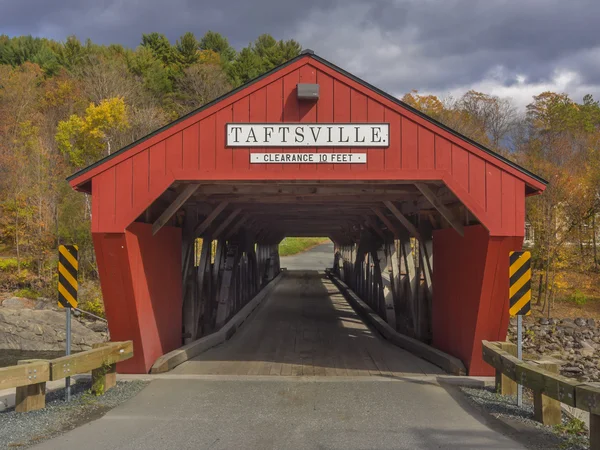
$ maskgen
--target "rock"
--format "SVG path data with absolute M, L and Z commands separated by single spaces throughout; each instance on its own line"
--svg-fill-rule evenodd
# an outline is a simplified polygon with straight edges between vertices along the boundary
M 581 318 L 576 318 L 574 322 L 576 326 L 583 327 L 587 325 L 587 321 L 585 319 Z
M 40 351 L 60 351 L 64 350 L 65 332 L 65 311 L 22 309 L 11 309 L 2 307 L 0 311 L 0 352 L 5 350 Z M 106 341 L 103 336 L 82 325 L 77 321 L 73 319 L 72 324 L 73 351 L 88 349 L 92 344 Z
M 587 318 L 587 323 L 588 327 L 593 328 L 597 327 L 596 326 L 595 320 L 592 318 L 588 319 Z
M 580 373 L 583 371 L 581 368 L 574 366 L 571 366 L 567 367 L 563 367 L 562 370 L 563 372 L 571 374 L 575 374 Z
M 31 301 L 28 299 L 17 297 L 12 297 L 7 299 L 6 299 L 2 302 L 2 306 L 6 308 L 17 309 L 21 309 L 28 308 Z
M 100 333 L 106 333 L 108 328 L 105 322 L 98 321 L 90 324 L 88 327 L 89 328 L 95 332 Z
M 585 341 L 581 341 L 580 343 L 581 347 L 580 354 L 585 357 L 590 357 L 594 355 L 595 351 L 594 347 L 587 342 Z
M 49 299 L 39 297 L 35 303 L 34 308 L 36 310 L 53 310 L 57 309 L 57 304 Z
M 1 412 L 5 411 L 8 407 L 7 403 L 4 402 L 6 401 L 0 400 L 0 412 Z

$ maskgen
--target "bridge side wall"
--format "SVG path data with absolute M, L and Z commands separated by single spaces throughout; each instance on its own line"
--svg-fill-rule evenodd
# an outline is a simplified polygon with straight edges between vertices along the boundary
M 116 341 L 132 339 L 134 343 L 134 358 L 120 363 L 117 368 L 120 373 L 147 373 L 157 358 L 181 345 L 182 298 L 181 289 L 181 229 L 173 227 L 163 227 L 156 236 L 152 236 L 150 224 L 134 223 L 123 233 L 94 233 L 93 238 L 97 258 L 106 313 L 112 340 Z
M 468 368 L 469 375 L 493 375 L 493 369 L 482 361 L 481 354 L 481 340 L 505 340 L 508 326 L 509 251 L 521 249 L 523 237 L 490 237 L 488 231 L 481 225 L 465 227 L 465 236 L 461 237 L 452 229 L 434 230 L 433 239 L 433 263 L 432 342 L 434 346 L 461 359 Z

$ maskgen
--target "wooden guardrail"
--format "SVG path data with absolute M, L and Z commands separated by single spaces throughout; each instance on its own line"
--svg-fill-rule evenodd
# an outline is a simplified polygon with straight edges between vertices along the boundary
M 101 395 L 116 384 L 116 363 L 133 357 L 133 341 L 118 342 L 95 344 L 94 349 L 51 360 L 31 360 L 19 361 L 18 365 L 4 368 L 0 368 L 0 389 L 16 388 L 15 410 L 20 413 L 45 408 L 45 400 L 46 382 L 50 381 L 59 380 L 66 377 L 92 372 L 92 392 L 97 395 Z
M 496 390 L 503 394 L 513 394 L 516 390 L 516 382 L 532 390 L 534 401 L 534 418 L 538 421 L 547 425 L 555 425 L 561 422 L 561 403 L 589 412 L 590 416 L 590 450 L 600 450 L 600 385 L 589 383 L 582 383 L 558 374 L 558 367 L 556 363 L 549 361 L 522 361 L 516 358 L 516 345 L 505 342 L 490 342 L 483 340 L 483 359 L 496 370 Z

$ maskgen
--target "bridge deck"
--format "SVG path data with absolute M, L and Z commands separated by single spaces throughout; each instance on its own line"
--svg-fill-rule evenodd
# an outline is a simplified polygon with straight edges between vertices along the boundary
M 289 271 L 269 297 L 230 340 L 175 368 L 172 373 L 193 374 L 308 376 L 367 376 L 372 375 L 397 376 L 444 373 L 439 368 L 389 343 L 364 323 L 331 282 L 324 274 L 316 271 Z

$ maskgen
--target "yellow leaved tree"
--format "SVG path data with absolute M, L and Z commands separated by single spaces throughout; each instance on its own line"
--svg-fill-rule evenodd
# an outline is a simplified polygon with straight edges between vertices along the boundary
M 84 116 L 72 115 L 66 120 L 59 122 L 55 138 L 61 152 L 68 157 L 70 162 L 75 166 L 80 167 L 87 165 L 102 157 L 111 154 L 111 144 L 118 134 L 130 128 L 126 104 L 122 96 L 103 100 L 97 105 L 92 103 L 85 111 Z

